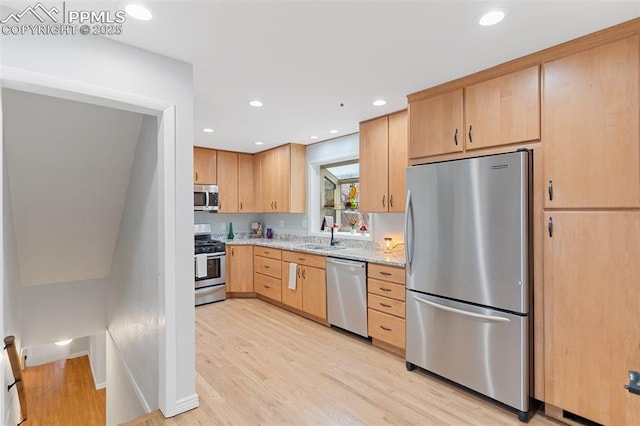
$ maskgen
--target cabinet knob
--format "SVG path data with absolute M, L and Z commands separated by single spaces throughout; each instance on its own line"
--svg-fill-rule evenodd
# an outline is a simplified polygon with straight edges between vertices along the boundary
M 389 206 L 392 207 L 393 207 L 393 195 L 391 194 L 389 198 Z
M 548 227 L 549 237 L 552 237 L 553 231 L 553 226 L 552 217 L 549 217 L 548 223 Z
M 472 140 L 472 124 L 471 126 L 470 124 L 468 133 L 469 141 L 470 143 L 474 142 Z
M 553 185 L 552 180 L 549 180 L 548 185 L 548 190 L 549 200 L 552 201 L 553 199 Z
M 198 179 L 198 173 L 196 170 L 195 175 L 195 180 L 197 183 Z
M 243 208 L 243 205 L 241 201 L 240 203 L 240 210 L 244 209 Z
M 454 138 L 454 142 L 457 147 L 458 143 L 458 128 L 455 129 Z
M 385 203 L 385 199 L 386 195 L 383 195 L 382 200 L 382 206 L 385 207 L 386 207 Z

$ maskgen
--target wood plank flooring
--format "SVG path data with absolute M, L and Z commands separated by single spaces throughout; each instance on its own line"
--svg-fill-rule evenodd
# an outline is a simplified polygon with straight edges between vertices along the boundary
M 106 389 L 96 390 L 94 384 L 89 362 L 88 355 L 76 358 L 69 359 L 27 368 L 23 371 L 23 376 L 27 398 L 28 418 L 24 425 L 38 426 L 101 425 L 106 424 Z
M 229 299 L 224 302 L 196 307 L 196 385 L 200 400 L 200 408 L 163 421 L 167 425 L 261 424 L 376 424 L 459 425 L 514 425 L 519 423 L 514 413 L 419 371 L 406 372 L 404 359 L 373 346 L 366 340 L 315 323 L 256 299 Z M 531 426 L 560 424 L 538 413 L 530 422 Z

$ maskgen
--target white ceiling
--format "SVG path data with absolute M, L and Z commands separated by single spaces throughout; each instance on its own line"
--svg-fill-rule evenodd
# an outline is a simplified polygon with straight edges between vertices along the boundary
M 325 1 L 140 1 L 152 11 L 154 18 L 146 23 L 128 18 L 124 25 L 124 33 L 112 39 L 194 64 L 195 106 L 195 145 L 254 153 L 286 142 L 311 143 L 310 135 L 318 135 L 317 141 L 357 132 L 359 121 L 406 108 L 406 95 L 639 16 L 640 1 L 518 1 L 514 0 L 472 1 Z M 495 27 L 481 27 L 475 23 L 480 13 L 493 7 L 507 8 L 507 19 Z M 252 108 L 247 103 L 254 98 L 265 102 L 261 109 Z M 387 100 L 385 107 L 372 107 L 371 102 L 379 97 Z M 216 133 L 206 134 L 200 130 L 205 127 L 213 127 Z M 264 141 L 263 147 L 254 146 L 254 141 Z M 92 3 L 91 9 L 97 9 L 101 3 Z M 335 128 L 339 133 L 329 134 Z
M 139 114 L 19 91 L 2 89 L 2 106 L 6 160 L 13 213 L 20 274 L 23 286 L 68 282 L 100 278 L 108 276 L 118 233 L 133 159 L 143 116 Z

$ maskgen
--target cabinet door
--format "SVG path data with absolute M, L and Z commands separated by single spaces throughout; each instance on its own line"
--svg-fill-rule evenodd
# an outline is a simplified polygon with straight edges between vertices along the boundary
M 254 155 L 239 153 L 238 156 L 238 211 L 241 213 L 252 213 L 257 211 L 257 199 L 258 193 L 255 186 L 256 182 L 254 173 L 255 169 L 254 162 Z
M 254 170 L 254 184 L 256 195 L 256 212 L 267 212 L 263 208 L 263 196 L 262 169 L 262 153 L 257 153 L 259 154 L 254 154 L 253 162 Z
M 246 292 L 253 292 L 253 246 L 227 246 L 227 292 L 235 292 L 239 293 Z
M 388 117 L 389 134 L 388 147 L 388 189 L 389 197 L 388 212 L 403 212 L 405 208 L 406 180 L 406 169 L 408 165 L 407 150 L 408 143 L 407 134 L 407 111 L 402 111 Z
M 217 184 L 217 178 L 216 167 L 217 165 L 217 154 L 216 150 L 198 147 L 194 147 L 194 183 L 201 184 Z
M 307 266 L 300 266 L 303 283 L 303 294 L 302 307 L 303 311 L 322 319 L 327 319 L 326 270 Z
M 290 191 L 291 155 L 291 150 L 289 144 L 275 149 L 274 152 L 274 168 L 273 177 L 274 175 L 273 186 L 274 212 L 288 212 L 289 210 Z
M 384 116 L 367 122 L 360 123 L 359 150 L 360 185 L 359 210 L 366 212 L 388 212 L 388 118 Z
M 545 199 L 545 207 L 587 208 L 640 207 L 640 174 L 638 170 L 640 159 L 639 121 L 640 37 L 634 36 L 543 64 L 543 143 L 545 184 L 552 184 L 552 200 L 547 193 Z
M 463 113 L 463 90 L 460 89 L 449 93 L 417 101 L 411 102 L 409 106 L 409 158 L 414 159 L 448 153 L 462 152 L 464 144 Z
M 307 189 L 306 170 L 306 146 L 297 144 L 290 144 L 290 173 L 289 196 L 288 203 L 289 201 L 288 213 L 302 213 L 306 212 L 306 193 Z
M 274 204 L 275 200 L 274 193 L 275 167 L 275 155 L 274 150 L 268 150 L 261 153 L 261 188 L 262 208 L 262 212 L 268 212 L 266 213 L 274 212 Z
M 301 271 L 302 267 L 298 265 L 295 271 L 296 288 L 293 290 L 289 288 L 290 272 L 290 267 L 291 263 L 282 261 L 282 303 L 297 309 L 302 310 L 303 302 L 302 296 L 303 292 L 302 286 Z
M 225 213 L 238 212 L 238 153 L 226 151 L 218 151 L 217 156 L 217 184 L 219 188 L 219 213 Z
M 640 415 L 640 397 L 631 394 L 622 386 L 628 382 L 628 370 L 640 370 L 640 284 L 640 212 L 624 211 L 610 212 L 546 212 L 545 221 L 552 220 L 552 238 L 547 231 L 544 248 L 545 401 L 549 403 L 599 423 L 616 425 L 636 424 Z
M 465 88 L 466 149 L 475 149 L 528 141 L 540 140 L 540 86 L 539 69 L 537 65 L 526 69 L 479 83 Z

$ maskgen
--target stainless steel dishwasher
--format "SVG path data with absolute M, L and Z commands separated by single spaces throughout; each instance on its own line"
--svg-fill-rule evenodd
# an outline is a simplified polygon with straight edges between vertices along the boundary
M 355 261 L 338 258 L 327 257 L 326 261 L 327 283 L 327 306 L 329 323 L 364 337 L 368 337 L 367 316 L 366 262 Z

